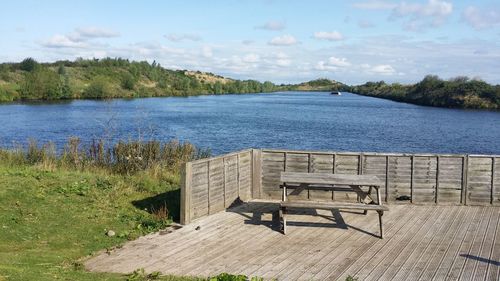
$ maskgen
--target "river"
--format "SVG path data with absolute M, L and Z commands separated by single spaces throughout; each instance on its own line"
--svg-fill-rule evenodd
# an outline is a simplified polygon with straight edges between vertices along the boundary
M 115 141 L 119 139 L 158 139 L 165 141 L 175 138 L 189 141 L 201 147 L 211 148 L 213 155 L 248 148 L 281 148 L 303 150 L 324 150 L 341 151 L 441 153 L 500 154 L 500 112 L 437 108 L 420 106 L 345 93 L 339 97 L 319 92 L 279 92 L 277 93 L 257 94 L 159 98 L 117 99 L 109 101 L 81 100 L 53 103 L 28 103 L 0 104 L 0 146 L 9 147 L 26 143 L 30 137 L 41 143 L 53 140 L 60 149 L 70 136 L 76 136 L 87 142 L 94 138 L 103 138 Z

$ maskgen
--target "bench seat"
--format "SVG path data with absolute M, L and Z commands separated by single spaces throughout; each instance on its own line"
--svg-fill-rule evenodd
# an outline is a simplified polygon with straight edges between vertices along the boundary
M 373 204 L 356 203 L 340 202 L 328 202 L 308 200 L 290 200 L 280 202 L 280 209 L 279 207 L 280 218 L 282 223 L 281 227 L 283 234 L 286 234 L 286 222 L 287 208 L 319 209 L 329 210 L 334 209 L 345 209 L 364 210 L 365 215 L 369 210 L 378 212 L 380 233 L 379 237 L 382 239 L 383 237 L 383 231 L 382 218 L 384 211 L 389 211 L 388 207 L 383 205 Z

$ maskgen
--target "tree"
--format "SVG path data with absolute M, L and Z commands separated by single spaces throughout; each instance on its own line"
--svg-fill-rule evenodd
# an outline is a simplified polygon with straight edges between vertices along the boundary
M 25 59 L 20 63 L 20 69 L 29 72 L 31 72 L 37 69 L 39 65 L 39 64 L 36 60 L 30 57 L 29 57 Z
M 65 65 L 59 65 L 58 69 L 57 71 L 59 75 L 66 75 L 66 70 L 64 66 Z
M 26 74 L 25 77 L 24 82 L 21 86 L 21 98 L 25 99 L 36 100 L 52 100 L 61 98 L 62 95 L 59 76 L 52 70 L 40 67 L 35 70 Z

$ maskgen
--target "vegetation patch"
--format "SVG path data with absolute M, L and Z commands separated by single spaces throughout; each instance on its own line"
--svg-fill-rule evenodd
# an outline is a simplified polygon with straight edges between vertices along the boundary
M 434 75 L 428 75 L 423 80 L 418 83 L 410 85 L 405 85 L 397 83 L 388 84 L 383 81 L 377 82 L 369 82 L 362 85 L 351 87 L 350 91 L 358 94 L 383 98 L 404 102 L 422 105 L 442 107 L 480 109 L 491 109 L 496 110 L 500 109 L 500 85 L 491 85 L 483 81 L 466 77 L 459 77 L 448 80 L 444 80 Z
M 207 156 L 209 152 L 203 152 L 188 143 L 173 142 L 162 144 L 158 142 L 125 142 L 107 147 L 103 144 L 100 152 L 81 145 L 79 141 L 71 139 L 62 152 L 50 144 L 38 145 L 32 141 L 27 147 L 14 150 L 0 150 L 0 238 L 0 279 L 15 280 L 127 280 L 156 280 L 199 280 L 194 278 L 186 278 L 148 274 L 142 279 L 140 272 L 130 276 L 114 274 L 91 273 L 84 270 L 82 258 L 104 249 L 111 249 L 139 236 L 165 228 L 179 216 L 179 168 L 183 162 Z

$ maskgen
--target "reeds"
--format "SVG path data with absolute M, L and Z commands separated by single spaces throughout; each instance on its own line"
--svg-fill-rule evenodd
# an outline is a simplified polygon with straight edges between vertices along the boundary
M 158 175 L 165 170 L 176 172 L 185 162 L 210 156 L 210 151 L 197 148 L 189 142 L 181 142 L 174 140 L 164 143 L 156 140 L 144 141 L 121 141 L 109 145 L 103 140 L 93 140 L 88 144 L 82 144 L 81 139 L 72 137 L 68 140 L 62 151 L 58 151 L 54 143 L 50 142 L 40 145 L 34 140 L 29 140 L 27 147 L 19 146 L 13 149 L 0 149 L 0 161 L 5 164 L 17 165 L 21 164 L 38 165 L 48 168 L 63 168 L 80 170 L 91 169 L 105 169 L 113 173 L 129 175 L 142 171 L 148 171 L 153 175 Z

